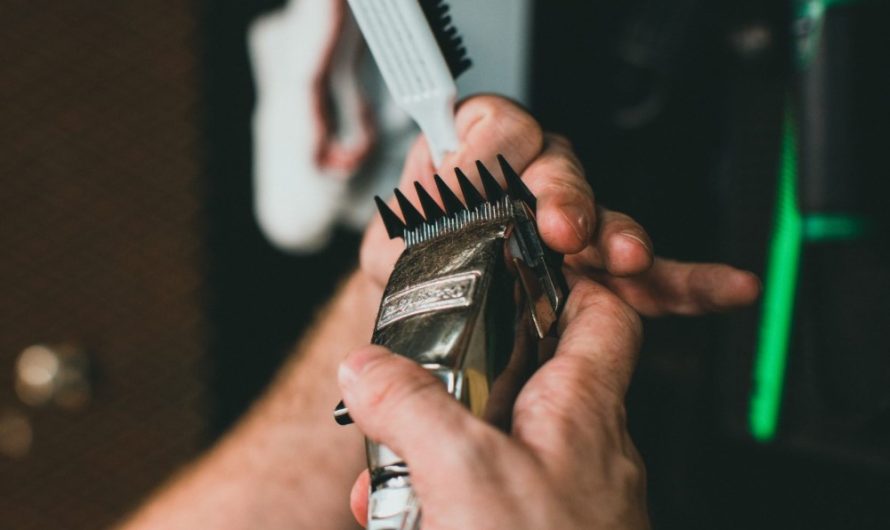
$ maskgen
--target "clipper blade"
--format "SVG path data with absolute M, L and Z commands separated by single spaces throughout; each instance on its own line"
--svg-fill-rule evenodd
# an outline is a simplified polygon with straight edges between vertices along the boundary
M 402 237 L 406 247 L 393 267 L 383 294 L 371 342 L 416 361 L 442 382 L 450 395 L 465 405 L 475 415 L 508 432 L 512 413 L 512 402 L 525 380 L 507 368 L 525 367 L 516 371 L 528 376 L 541 359 L 537 341 L 553 333 L 567 292 L 558 255 L 548 248 L 539 234 L 534 211 L 536 199 L 504 157 L 497 157 L 503 180 L 495 176 L 482 162 L 476 162 L 478 180 L 472 180 L 460 169 L 456 167 L 452 187 L 436 174 L 433 179 L 438 196 L 415 181 L 416 200 L 412 203 L 401 190 L 396 190 L 392 208 L 377 197 L 379 211 L 390 238 Z M 414 494 L 409 465 L 391 449 L 368 438 L 366 448 L 370 476 L 367 530 L 411 530 L 420 525 L 420 505 Z M 342 401 L 333 414 L 341 426 L 352 422 Z
M 431 235 L 437 235 L 447 228 L 457 225 L 461 226 L 474 220 L 488 218 L 500 212 L 499 205 L 506 209 L 506 199 L 525 203 L 532 212 L 535 208 L 537 202 L 534 196 L 521 180 L 518 174 L 501 154 L 497 156 L 506 184 L 506 190 L 487 167 L 480 161 L 476 162 L 477 171 L 484 190 L 483 195 L 460 168 L 455 168 L 455 175 L 463 202 L 458 196 L 437 174 L 434 178 L 442 206 L 433 197 L 419 182 L 413 183 L 423 212 L 422 214 L 400 190 L 394 190 L 401 215 L 401 219 L 379 196 L 374 198 L 390 239 L 403 238 L 409 246 L 420 238 L 411 236 L 419 232 L 426 234 L 425 240 Z

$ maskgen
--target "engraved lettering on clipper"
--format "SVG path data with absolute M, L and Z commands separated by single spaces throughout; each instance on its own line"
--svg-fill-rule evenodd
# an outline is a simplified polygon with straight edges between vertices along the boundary
M 381 313 L 377 325 L 377 330 L 409 317 L 424 313 L 462 307 L 468 307 L 472 304 L 473 295 L 481 273 L 473 271 L 437 279 L 414 286 L 388 296 L 383 300 Z

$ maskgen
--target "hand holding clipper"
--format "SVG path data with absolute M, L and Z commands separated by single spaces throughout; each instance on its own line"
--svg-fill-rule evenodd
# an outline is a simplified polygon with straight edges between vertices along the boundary
M 456 172 L 464 202 L 439 178 L 435 178 L 443 209 L 421 185 L 415 184 L 423 215 L 396 189 L 396 196 L 403 215 L 401 219 L 378 198 L 378 207 L 391 238 L 402 237 L 407 247 L 397 262 L 384 293 L 372 341 L 410 358 L 438 376 L 453 397 L 466 405 L 475 415 L 505 429 L 509 427 L 513 402 L 525 380 L 538 364 L 536 339 L 549 335 L 563 306 L 567 289 L 560 270 L 562 258 L 544 246 L 535 226 L 535 198 L 503 157 L 498 157 L 507 186 L 505 191 L 484 165 L 476 163 L 486 196 L 482 195 L 459 168 Z M 386 447 L 368 439 L 367 448 L 371 483 L 368 528 L 373 530 L 413 528 L 419 514 L 406 463 Z M 340 404 L 334 415 L 340 424 L 350 423 L 347 410 Z

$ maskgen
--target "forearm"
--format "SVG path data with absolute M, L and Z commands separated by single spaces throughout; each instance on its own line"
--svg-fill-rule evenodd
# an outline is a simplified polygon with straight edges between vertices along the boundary
M 186 470 L 142 509 L 125 527 L 131 530 L 145 528 L 283 529 L 306 528 L 352 528 L 354 524 L 348 509 L 349 489 L 363 465 L 361 436 L 356 429 L 338 427 L 332 420 L 333 405 L 339 400 L 336 373 L 339 362 L 349 350 L 368 342 L 381 293 L 380 288 L 356 272 L 344 284 L 299 346 L 294 356 L 269 389 L 234 430 L 209 453 Z

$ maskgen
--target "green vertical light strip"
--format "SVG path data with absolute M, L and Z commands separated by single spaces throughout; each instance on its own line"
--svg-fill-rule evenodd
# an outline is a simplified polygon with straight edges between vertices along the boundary
M 756 356 L 754 363 L 754 376 L 749 412 L 749 427 L 754 438 L 764 443 L 774 438 L 778 425 L 793 318 L 802 239 L 802 222 L 797 203 L 797 130 L 790 104 L 785 113 L 780 175 L 776 202 L 775 223 L 767 267 L 761 325 Z

